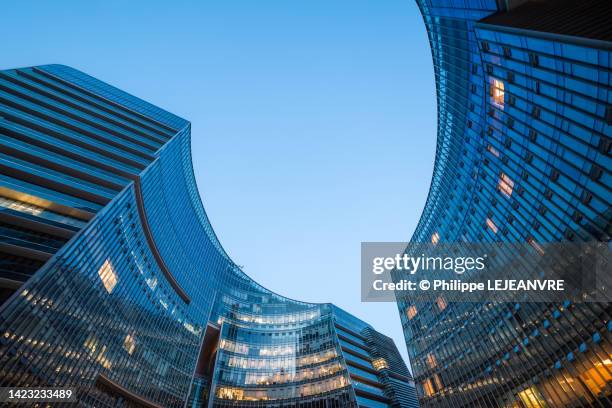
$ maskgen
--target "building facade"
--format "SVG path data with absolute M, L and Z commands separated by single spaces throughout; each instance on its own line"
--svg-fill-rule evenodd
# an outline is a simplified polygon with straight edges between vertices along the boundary
M 0 72 L 0 386 L 75 387 L 79 406 L 90 407 L 416 407 L 414 383 L 392 340 L 332 304 L 308 304 L 277 295 L 254 282 L 227 256 L 216 237 L 200 201 L 191 165 L 189 122 L 71 68 L 58 64 Z
M 611 218 L 612 57 L 611 2 L 594 0 L 572 1 L 417 0 L 429 37 L 434 64 L 438 104 L 438 128 L 436 162 L 428 199 L 412 242 L 494 242 L 528 243 L 534 251 L 541 251 L 545 242 L 610 242 Z M 398 303 L 421 407 L 611 407 L 612 380 L 611 309 L 609 303 L 452 303 L 440 296 L 435 303 L 414 302 L 405 295 Z

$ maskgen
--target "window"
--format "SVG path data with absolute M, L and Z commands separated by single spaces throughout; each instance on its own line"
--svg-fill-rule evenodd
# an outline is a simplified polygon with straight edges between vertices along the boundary
M 407 316 L 409 320 L 411 320 L 416 316 L 417 312 L 417 310 L 415 306 L 413 305 L 407 309 Z
M 437 373 L 436 375 L 435 373 L 434 378 L 435 383 L 439 390 L 441 390 L 443 387 L 443 385 L 440 377 Z
M 612 380 L 611 370 L 612 368 L 612 360 L 608 358 L 601 362 L 597 362 L 594 364 L 594 368 L 588 369 L 587 371 L 580 374 L 580 378 L 593 394 L 597 395 L 601 393 Z
M 435 300 L 440 311 L 442 311 L 447 307 L 447 303 L 444 297 L 440 296 Z
M 499 106 L 497 107 L 503 108 L 504 104 L 505 87 L 503 82 L 497 79 L 492 78 L 491 86 L 491 95 L 493 99 L 492 101 L 494 105 Z
M 372 364 L 375 369 L 379 371 L 383 369 L 384 369 L 388 368 L 388 364 L 386 360 L 383 358 L 377 358 L 372 361 Z
M 117 276 L 108 258 L 104 263 L 99 269 L 98 274 L 106 290 L 110 294 L 112 292 L 118 281 Z
M 518 393 L 520 399 L 527 408 L 532 408 L 542 407 L 546 406 L 546 403 L 539 392 L 535 387 L 530 387 Z
M 487 150 L 496 157 L 499 157 L 500 154 L 498 150 L 493 147 L 493 146 L 489 144 L 487 147 Z
M 532 238 L 528 238 L 527 242 L 542 256 L 545 252 L 543 248 Z
M 132 355 L 135 350 L 136 346 L 136 342 L 135 338 L 133 334 L 127 334 L 125 338 L 123 343 L 123 347 L 127 352 L 128 354 Z
M 433 387 L 431 379 L 427 379 L 423 384 L 424 391 L 427 396 L 430 396 L 434 394 L 435 393 Z
M 437 361 L 433 353 L 429 353 L 426 358 L 428 366 L 431 368 L 435 368 L 437 365 Z
M 598 166 L 594 164 L 592 164 L 591 171 L 590 169 L 589 176 L 590 178 L 595 181 L 600 179 L 603 174 L 603 170 Z
M 511 178 L 504 173 L 501 173 L 500 178 L 498 184 L 498 189 L 500 190 L 502 194 L 508 198 L 512 195 L 513 187 L 514 187 L 514 183 Z
M 438 233 L 436 232 L 432 235 L 431 240 L 432 244 L 436 245 L 439 241 L 440 237 Z
M 494 222 L 489 218 L 486 219 L 486 224 L 495 234 L 498 232 L 498 228 Z
M 87 349 L 89 354 L 93 357 L 95 361 L 102 365 L 105 368 L 109 369 L 113 366 L 111 362 L 106 356 L 107 346 L 100 344 L 99 340 L 91 333 L 87 338 L 84 343 L 84 347 Z

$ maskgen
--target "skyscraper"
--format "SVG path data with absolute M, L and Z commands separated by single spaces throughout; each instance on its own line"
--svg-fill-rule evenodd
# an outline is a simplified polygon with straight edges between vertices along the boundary
M 438 104 L 438 135 L 435 167 L 428 199 L 412 242 L 497 242 L 526 243 L 537 252 L 548 242 L 610 242 L 612 193 L 610 152 L 612 132 L 612 3 L 603 0 L 573 1 L 417 0 L 428 32 L 434 64 Z M 611 309 L 609 303 L 452 303 L 441 297 L 433 303 L 417 303 L 404 295 L 398 303 L 421 406 L 432 407 L 545 407 L 610 406 L 612 389 Z
M 75 387 L 80 406 L 101 407 L 235 407 L 239 406 L 362 407 L 416 407 L 414 383 L 393 341 L 358 319 L 331 304 L 310 304 L 282 297 L 256 284 L 228 257 L 216 237 L 200 201 L 191 165 L 189 122 L 74 69 L 59 65 L 0 71 L 0 289 L 0 385 L 16 387 Z

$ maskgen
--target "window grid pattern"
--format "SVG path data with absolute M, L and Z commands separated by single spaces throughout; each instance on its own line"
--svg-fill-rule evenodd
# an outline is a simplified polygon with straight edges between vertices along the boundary
M 435 170 L 427 203 L 412 241 L 429 242 L 434 234 L 441 242 L 529 242 L 535 251 L 542 251 L 541 243 L 560 241 L 609 241 L 611 192 L 610 187 L 610 141 L 612 130 L 608 118 L 612 96 L 610 49 L 600 49 L 527 33 L 513 34 L 502 28 L 477 22 L 497 10 L 496 2 L 432 1 L 418 1 L 429 34 L 437 83 L 439 123 Z M 561 407 L 610 405 L 611 335 L 611 313 L 609 304 L 529 304 L 486 303 L 480 304 L 417 304 L 404 297 L 398 304 L 421 406 L 441 407 L 506 406 Z

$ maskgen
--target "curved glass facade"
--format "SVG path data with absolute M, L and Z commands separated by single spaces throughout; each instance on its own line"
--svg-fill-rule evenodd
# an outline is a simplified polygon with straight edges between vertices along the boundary
M 525 3 L 520 1 L 470 0 L 417 0 L 427 29 L 433 57 L 438 99 L 438 128 L 436 162 L 427 204 L 411 241 L 416 242 L 527 242 L 538 253 L 544 243 L 565 241 L 584 242 L 610 242 L 612 99 L 612 44 L 609 37 L 610 5 L 602 1 Z M 439 407 L 547 407 L 610 406 L 612 373 L 611 316 L 610 303 L 451 303 L 440 297 L 436 303 L 416 303 L 407 296 L 397 300 L 421 406 Z
M 80 406 L 101 407 L 233 407 L 242 406 L 357 407 L 416 407 L 414 383 L 392 340 L 332 304 L 310 304 L 282 297 L 256 284 L 235 265 L 221 247 L 202 207 L 191 166 L 190 123 L 71 68 L 59 64 L 0 72 L 0 167 L 0 220 L 4 233 L 0 242 L 2 301 L 0 308 L 0 386 L 75 386 Z

